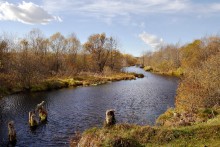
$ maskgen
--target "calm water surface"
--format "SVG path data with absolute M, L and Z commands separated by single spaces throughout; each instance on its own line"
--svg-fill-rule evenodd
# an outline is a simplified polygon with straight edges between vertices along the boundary
M 136 80 L 115 82 L 103 85 L 88 87 L 82 87 L 46 92 L 19 94 L 7 96 L 0 99 L 0 146 L 3 147 L 7 145 L 7 122 L 14 119 L 17 136 L 17 146 L 26 147 L 38 147 L 55 146 L 60 147 L 65 146 L 69 146 L 69 140 L 75 131 L 83 131 L 91 127 L 98 126 L 102 126 L 105 116 L 105 111 L 108 109 L 115 109 L 117 122 L 120 123 L 125 122 L 143 125 L 150 124 L 154 124 L 156 118 L 168 108 L 174 106 L 174 99 L 178 82 L 178 78 L 157 75 L 146 72 L 139 68 L 133 67 L 123 69 L 126 71 L 131 72 L 144 73 L 145 78 Z M 28 125 L 28 112 L 36 107 L 43 99 L 46 103 L 46 108 L 48 111 L 48 123 L 40 126 L 34 131 L 31 131 Z

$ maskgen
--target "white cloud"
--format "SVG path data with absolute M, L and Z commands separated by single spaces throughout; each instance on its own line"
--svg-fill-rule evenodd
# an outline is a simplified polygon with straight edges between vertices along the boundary
M 215 3 L 217 4 L 211 4 L 209 7 L 209 9 L 213 11 L 213 12 L 220 11 L 220 3 Z
M 203 15 L 209 13 L 213 13 L 220 12 L 220 3 L 197 3 L 191 0 L 83 0 L 79 1 L 63 0 L 41 0 L 42 6 L 37 5 L 31 2 L 23 2 L 16 5 L 8 2 L 4 2 L 0 0 L 0 20 L 12 20 L 30 24 L 46 24 L 54 20 L 61 21 L 61 18 L 50 15 L 48 12 L 59 14 L 69 14 L 74 17 L 83 18 L 95 18 L 103 21 L 109 24 L 116 22 L 115 20 L 120 23 L 126 21 L 128 25 L 133 22 L 136 22 L 135 18 L 143 16 L 159 14 L 191 14 L 189 15 L 197 14 L 194 16 Z M 130 17 L 132 20 L 127 21 Z
M 50 14 L 41 7 L 31 2 L 24 2 L 20 3 L 17 5 L 11 3 L 5 2 L 0 2 L 0 20 L 5 20 L 18 21 L 27 24 L 47 24 L 52 21 L 56 20 L 57 21 L 61 21 L 61 19 L 59 17 L 50 15 Z
M 123 15 L 131 13 L 135 14 L 140 13 L 147 13 L 152 12 L 161 13 L 165 12 L 178 11 L 186 8 L 188 4 L 186 0 L 174 0 L 176 1 L 170 0 L 134 0 L 136 1 L 130 0 L 94 0 L 86 0 L 78 2 L 74 1 L 64 0 L 44 0 L 44 6 L 48 9 L 52 11 L 71 11 L 84 12 L 99 13 L 101 12 L 105 14 L 118 15 Z
M 125 21 L 122 19 L 132 18 L 149 15 L 160 14 L 187 14 L 196 16 L 201 15 L 212 13 L 218 14 L 215 12 L 220 12 L 220 3 L 216 3 L 210 2 L 209 3 L 203 2 L 196 2 L 192 0 L 85 0 L 79 1 L 73 0 L 75 1 L 67 0 L 43 0 L 43 5 L 45 9 L 51 12 L 60 12 L 64 13 L 73 14 L 76 16 L 85 17 L 90 17 L 102 20 L 108 24 L 114 23 L 112 21 L 116 19 L 121 21 Z M 130 21 L 126 21 L 129 23 L 132 23 Z
M 82 14 L 86 16 L 100 17 L 105 18 L 107 17 L 112 18 L 119 16 L 123 17 L 123 16 L 140 14 L 159 13 L 173 13 L 177 11 L 182 11 L 188 8 L 188 0 L 174 0 L 176 1 L 170 0 L 121 0 L 86 0 L 78 2 L 74 1 L 66 0 L 44 0 L 43 2 L 45 9 L 46 9 L 52 12 L 62 12 L 69 13 Z
M 155 35 L 144 32 L 138 35 L 140 39 L 146 43 L 148 45 L 154 49 L 155 49 L 164 43 L 163 39 L 161 38 L 159 38 L 156 36 Z

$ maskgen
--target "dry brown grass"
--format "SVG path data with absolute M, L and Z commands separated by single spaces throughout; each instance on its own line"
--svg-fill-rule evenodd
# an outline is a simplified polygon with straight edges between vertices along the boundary
M 113 127 L 109 128 L 92 128 L 86 131 L 82 135 L 82 137 L 79 142 L 80 147 L 129 147 L 158 146 L 206 146 L 204 145 L 213 146 L 220 146 L 220 125 L 219 127 L 220 119 L 219 115 L 214 118 L 210 119 L 206 122 L 201 123 L 190 126 L 170 127 L 161 127 L 141 126 L 129 124 L 118 124 Z

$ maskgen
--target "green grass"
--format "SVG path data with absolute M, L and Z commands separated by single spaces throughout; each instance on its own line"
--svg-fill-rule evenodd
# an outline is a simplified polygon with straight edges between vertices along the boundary
M 181 68 L 176 69 L 178 70 L 173 71 L 173 73 L 171 73 L 175 76 L 179 77 L 183 75 L 184 73 L 184 69 L 180 67 Z
M 129 73 L 131 74 L 138 78 L 144 78 L 144 74 L 137 73 L 131 72 L 133 73 Z
M 145 66 L 144 69 L 146 71 L 153 71 L 153 68 L 150 66 Z
M 167 72 L 165 72 L 161 70 L 154 68 L 150 66 L 145 66 L 144 69 L 146 71 L 152 72 L 157 74 L 166 75 L 179 77 L 183 75 L 184 73 L 184 69 L 179 67 L 180 68 L 178 68 L 174 70 L 170 70 Z
M 155 146 L 165 146 L 172 147 L 181 146 L 186 147 L 184 146 L 200 147 L 209 146 L 216 147 L 220 146 L 220 115 L 215 118 L 202 123 L 190 126 L 180 127 L 171 127 L 169 128 L 161 126 L 160 127 L 156 126 L 150 127 L 152 126 L 141 126 L 129 124 L 118 124 L 113 127 L 109 128 L 92 128 L 88 130 L 83 133 L 80 142 L 79 142 L 81 146 L 87 146 L 92 143 L 95 146 L 117 147 L 130 146 L 135 147 L 150 146 L 154 147 Z
M 142 74 L 130 73 L 113 73 L 108 75 L 96 74 L 92 73 L 94 74 L 82 75 L 81 75 L 70 77 L 53 77 L 45 80 L 39 81 L 37 82 L 39 83 L 32 84 L 30 87 L 26 88 L 19 85 L 14 84 L 13 86 L 7 87 L 6 86 L 4 87 L 0 85 L 0 96 L 6 95 L 19 92 L 26 91 L 28 90 L 32 92 L 45 91 L 64 88 L 70 87 L 85 86 L 95 86 L 103 84 L 110 82 L 116 81 L 127 80 L 133 80 L 137 78 L 135 77 L 142 78 L 143 76 Z

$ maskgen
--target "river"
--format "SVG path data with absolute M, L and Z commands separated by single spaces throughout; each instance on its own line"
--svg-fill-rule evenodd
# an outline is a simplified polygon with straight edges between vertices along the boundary
M 146 72 L 142 69 L 135 67 L 129 67 L 124 69 L 125 71 L 132 72 L 142 73 L 146 76 L 142 79 L 139 79 L 127 81 L 122 81 L 114 82 L 102 85 L 87 87 L 82 87 L 63 89 L 51 91 L 34 93 L 17 94 L 6 96 L 0 99 L 0 146 L 3 147 L 7 145 L 7 122 L 11 120 L 15 121 L 15 126 L 17 134 L 17 146 L 22 147 L 28 146 L 28 147 L 69 146 L 69 140 L 75 131 L 84 131 L 84 130 L 95 126 L 99 127 L 103 124 L 105 116 L 105 111 L 108 109 L 115 109 L 117 123 L 133 123 L 141 125 L 145 125 L 147 124 L 151 125 L 155 123 L 155 119 L 169 107 L 173 107 L 175 102 L 174 98 L 176 93 L 176 89 L 178 84 L 178 79 L 174 77 L 158 75 Z M 38 103 L 44 100 L 46 103 L 46 108 L 48 112 L 48 120 L 47 124 L 41 125 L 34 131 L 31 131 L 28 125 L 28 112 L 34 109 Z

